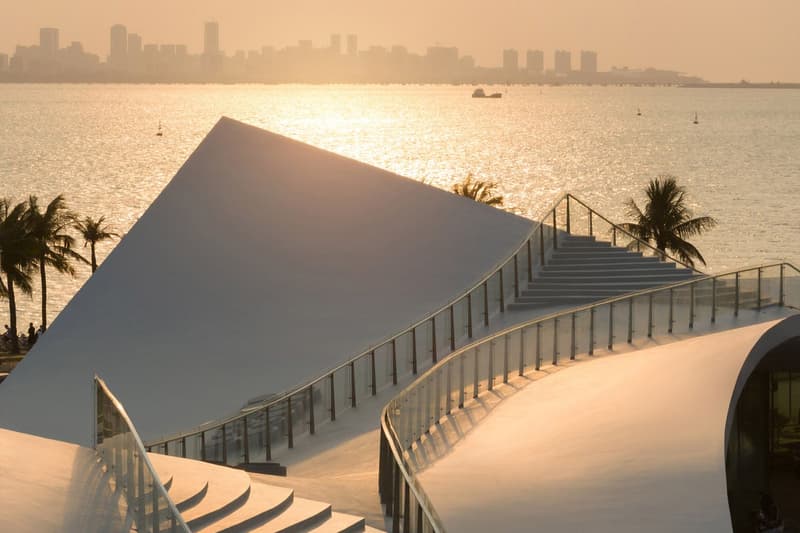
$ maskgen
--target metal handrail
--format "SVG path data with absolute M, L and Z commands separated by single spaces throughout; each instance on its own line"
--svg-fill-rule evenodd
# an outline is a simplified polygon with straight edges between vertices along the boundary
M 703 273 L 695 267 L 688 264 L 672 256 L 652 245 L 647 241 L 639 237 L 634 235 L 619 225 L 612 222 L 604 216 L 596 211 L 581 200 L 569 192 L 567 195 L 587 209 L 590 212 L 597 216 L 610 225 L 616 230 L 621 232 L 629 238 L 650 249 L 659 255 L 695 272 Z
M 152 477 L 153 481 L 153 490 L 157 490 L 166 503 L 171 514 L 175 520 L 177 529 L 185 533 L 191 533 L 191 531 L 166 490 L 150 460 L 143 443 L 135 427 L 122 404 L 110 390 L 106 384 L 99 376 L 95 374 L 94 379 L 95 388 L 100 390 L 103 394 L 111 403 L 123 421 L 127 426 L 132 437 L 136 452 Z M 93 447 L 96 448 L 98 444 L 97 439 L 97 414 L 95 411 L 94 416 L 95 429 L 93 433 Z M 127 489 L 123 484 L 123 491 Z M 140 532 L 144 529 L 140 527 Z
M 780 266 L 781 279 L 784 278 L 784 268 L 789 267 L 800 275 L 800 269 L 791 263 L 777 262 L 727 271 L 722 273 L 702 276 L 694 279 L 642 290 L 576 307 L 558 311 L 517 324 L 468 344 L 452 352 L 419 376 L 415 381 L 400 392 L 381 410 L 381 440 L 386 442 L 394 458 L 394 463 L 409 489 L 413 494 L 431 529 L 439 533 L 444 531 L 444 527 L 436 511 L 422 488 L 408 470 L 401 443 L 390 418 L 389 410 L 395 408 L 394 402 L 399 398 L 409 394 L 422 383 L 446 365 L 479 347 L 511 334 L 534 326 L 561 318 L 573 316 L 578 313 L 657 293 L 668 293 L 677 289 L 706 282 L 727 276 L 742 274 Z M 381 473 L 385 475 L 386 470 L 390 466 L 381 464 Z M 399 519 L 400 513 L 394 512 L 393 517 L 396 524 Z M 396 492 L 393 497 L 399 502 L 399 496 Z
M 651 249 L 662 256 L 697 272 L 697 270 L 668 255 L 610 221 L 606 217 L 589 207 L 582 201 L 570 193 L 565 193 L 552 204 L 539 221 L 534 222 L 531 230 L 511 252 L 500 260 L 478 281 L 437 309 L 400 331 L 387 337 L 340 364 L 320 372 L 320 376 L 286 391 L 275 395 L 270 399 L 241 409 L 236 413 L 229 416 L 202 424 L 188 430 L 172 434 L 146 443 L 147 447 L 151 449 L 166 443 L 198 435 L 203 432 L 223 426 L 241 419 L 256 411 L 276 406 L 314 386 L 323 382 L 332 374 L 345 369 L 357 361 L 370 356 L 376 347 L 384 346 L 423 325 L 434 317 L 454 306 L 491 279 L 519 254 L 526 252 L 526 248 L 530 242 L 543 233 L 542 229 L 552 216 L 555 221 L 559 206 L 566 201 L 567 209 L 567 219 L 566 224 L 568 232 L 570 224 L 569 205 L 570 199 L 574 199 L 591 213 L 597 216 L 617 230 L 634 240 Z

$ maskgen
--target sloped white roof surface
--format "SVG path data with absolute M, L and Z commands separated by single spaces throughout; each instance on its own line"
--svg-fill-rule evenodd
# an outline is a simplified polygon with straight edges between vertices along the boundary
M 446 455 L 417 476 L 448 531 L 468 533 L 490 531 L 517 532 L 538 531 L 619 533 L 628 532 L 730 532 L 732 527 L 728 505 L 725 465 L 727 423 L 748 376 L 769 350 L 800 334 L 800 314 L 787 318 L 579 364 L 536 381 L 502 403 Z
M 92 375 L 98 372 L 121 399 L 144 439 L 188 428 L 234 412 L 250 397 L 286 390 L 318 375 L 434 310 L 476 281 L 519 243 L 532 226 L 529 221 L 367 165 L 231 120 L 222 119 L 91 279 L 72 300 L 37 345 L 0 388 L 0 426 L 77 443 L 88 443 L 90 434 Z

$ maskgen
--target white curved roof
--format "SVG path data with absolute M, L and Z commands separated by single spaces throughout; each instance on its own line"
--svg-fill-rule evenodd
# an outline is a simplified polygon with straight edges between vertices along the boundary
M 730 405 L 734 405 L 749 374 L 768 351 L 789 338 L 800 336 L 800 314 L 782 320 L 764 323 L 574 365 L 535 382 L 503 402 L 446 454 L 418 477 L 448 531 L 470 532 L 501 531 L 505 533 L 539 531 L 619 533 L 630 532 L 731 532 L 725 469 L 726 427 Z
M 36 347 L 0 387 L 0 426 L 77 443 L 88 443 L 90 435 L 92 375 L 99 373 L 120 398 L 145 439 L 188 428 L 234 412 L 249 398 L 290 388 L 318 375 L 424 316 L 478 280 L 523 240 L 531 221 L 310 146 L 223 118 L 100 268 L 64 310 Z

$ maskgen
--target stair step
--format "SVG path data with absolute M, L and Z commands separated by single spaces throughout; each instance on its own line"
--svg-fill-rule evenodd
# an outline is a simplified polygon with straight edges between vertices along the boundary
M 281 513 L 270 520 L 265 524 L 250 531 L 261 533 L 288 533 L 303 532 L 320 524 L 332 516 L 330 504 L 316 501 L 299 498 L 294 498 L 292 504 Z
M 631 252 L 624 249 L 611 247 L 602 250 L 594 249 L 570 248 L 560 248 L 554 253 L 553 257 L 638 257 L 642 257 L 641 252 Z
M 585 264 L 589 265 L 612 264 L 629 264 L 634 263 L 650 264 L 659 262 L 659 258 L 651 256 L 644 256 L 635 253 L 629 254 L 616 254 L 605 256 L 600 256 L 593 254 L 588 254 L 584 257 L 577 254 L 560 254 L 556 253 L 547 261 L 545 266 L 567 264 Z
M 514 301 L 522 301 L 526 298 L 535 297 L 545 297 L 556 298 L 564 296 L 582 296 L 602 298 L 619 294 L 625 289 L 601 288 L 577 288 L 557 289 L 542 288 L 538 289 L 533 289 L 522 291 L 519 298 Z
M 266 524 L 269 520 L 282 512 L 292 504 L 293 498 L 293 489 L 273 486 L 261 483 L 251 483 L 248 500 L 238 509 L 203 527 L 192 529 L 196 532 L 211 533 L 233 533 L 243 531 L 248 531 L 255 527 Z
M 614 270 L 647 269 L 658 271 L 663 270 L 676 270 L 676 265 L 672 263 L 637 261 L 595 263 L 583 261 L 572 261 L 574 262 L 556 263 L 550 263 L 546 265 L 543 270 L 544 272 L 559 270 Z
M 604 283 L 609 282 L 613 283 L 619 280 L 624 280 L 631 283 L 640 282 L 655 284 L 675 283 L 681 281 L 692 279 L 692 274 L 678 272 L 673 274 L 669 273 L 642 273 L 634 275 L 615 275 L 609 272 L 599 276 L 586 275 L 589 273 L 580 273 L 568 275 L 561 273 L 554 273 L 542 278 L 539 278 L 540 282 L 565 283 L 575 282 L 594 283 Z
M 153 465 L 160 479 L 168 476 L 172 478 L 169 490 L 169 495 L 179 511 L 183 512 L 198 504 L 205 496 L 208 489 L 208 477 L 192 468 L 187 464 L 183 464 L 181 459 L 154 453 L 148 453 L 148 457 Z M 177 477 L 174 476 L 177 470 Z
M 563 269 L 556 267 L 546 269 L 540 273 L 538 279 L 545 280 L 551 277 L 568 276 L 580 276 L 609 277 L 638 277 L 642 275 L 648 275 L 672 276 L 676 277 L 681 276 L 690 276 L 691 272 L 686 269 L 642 267 L 621 268 L 575 269 Z
M 365 519 L 355 516 L 342 513 L 333 512 L 330 518 L 314 528 L 307 530 L 307 533 L 350 533 L 363 532 L 365 527 Z
M 612 245 L 608 242 L 602 241 L 576 240 L 568 239 L 566 240 L 559 240 L 558 247 L 561 248 L 571 248 L 569 249 L 578 248 L 608 248 Z

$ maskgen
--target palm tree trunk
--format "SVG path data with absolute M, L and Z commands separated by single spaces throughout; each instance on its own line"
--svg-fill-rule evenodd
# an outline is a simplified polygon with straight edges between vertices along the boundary
M 96 272 L 97 267 L 95 249 L 95 242 L 93 241 L 92 240 L 90 244 L 91 248 L 91 259 L 92 273 Z
M 9 303 L 10 330 L 11 340 L 11 353 L 15 355 L 20 353 L 19 339 L 17 333 L 17 327 L 16 306 L 13 281 L 11 279 L 10 275 L 7 275 L 7 295 Z
M 40 256 L 39 261 L 40 267 L 41 289 L 42 300 L 41 309 L 42 316 L 41 323 L 43 331 L 46 330 L 47 324 L 47 287 L 46 283 L 45 260 L 43 256 Z

